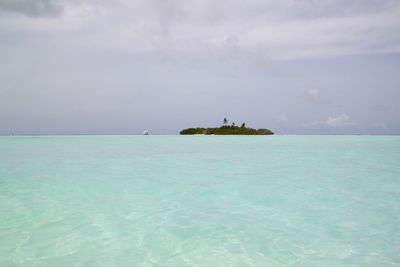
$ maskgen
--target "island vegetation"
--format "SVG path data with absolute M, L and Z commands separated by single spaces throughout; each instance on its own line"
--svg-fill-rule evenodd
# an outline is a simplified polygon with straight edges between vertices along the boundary
M 228 120 L 224 117 L 223 124 L 221 127 L 209 128 L 200 128 L 202 127 L 194 128 L 190 128 L 184 129 L 179 133 L 182 135 L 271 135 L 274 133 L 273 132 L 267 129 L 257 129 L 246 127 L 246 123 L 242 123 L 241 126 L 237 126 L 234 122 L 230 125 L 228 125 Z

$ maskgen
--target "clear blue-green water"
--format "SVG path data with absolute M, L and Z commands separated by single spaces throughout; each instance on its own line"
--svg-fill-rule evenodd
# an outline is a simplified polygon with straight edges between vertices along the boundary
M 365 267 L 400 266 L 400 137 L 392 136 L 121 136 L 44 136 L 40 137 L 0 137 L 0 266 L 189 266 L 305 266 L 360 266 Z

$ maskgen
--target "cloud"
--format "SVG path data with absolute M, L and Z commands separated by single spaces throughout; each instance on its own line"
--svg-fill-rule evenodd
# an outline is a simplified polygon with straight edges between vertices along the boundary
M 305 96 L 306 100 L 314 104 L 324 105 L 328 105 L 332 104 L 332 101 L 329 99 L 321 95 L 320 91 L 317 89 L 309 89 L 305 94 Z
M 11 12 L 23 14 L 32 17 L 51 17 L 60 15 L 63 11 L 63 7 L 58 0 L 0 0 L 0 11 L 7 12 Z
M 315 125 L 321 125 L 325 126 L 338 128 L 347 126 L 356 125 L 356 123 L 352 122 L 351 121 L 349 116 L 345 114 L 342 114 L 335 117 L 333 116 L 328 117 L 326 121 L 317 121 L 312 124 Z
M 377 104 L 372 106 L 371 105 L 370 110 L 374 111 L 379 112 L 387 111 L 388 109 L 389 108 L 385 105 L 381 104 Z
M 308 96 L 309 96 L 314 99 L 319 97 L 319 90 L 315 89 L 312 89 L 308 91 Z
M 399 96 L 399 54 L 388 54 L 400 51 L 400 4 L 399 0 L 295 0 L 249 0 L 245 2 L 238 0 L 200 1 L 166 0 L 0 0 L 0 117 L 1 131 L 29 125 L 38 128 L 54 123 L 63 127 L 63 117 L 67 125 L 85 130 L 91 120 L 96 127 L 107 127 L 106 119 L 125 129 L 130 125 L 138 125 L 139 130 L 151 129 L 150 124 L 169 123 L 169 129 L 178 129 L 197 120 L 212 124 L 216 116 L 222 117 L 229 113 L 251 124 L 274 128 L 279 126 L 282 132 L 294 132 L 299 129 L 321 132 L 352 132 L 377 122 L 386 122 L 390 127 L 388 131 L 400 131 L 397 100 Z M 377 107 L 378 113 L 369 108 L 375 104 L 382 104 L 388 108 Z M 358 123 L 356 127 L 347 126 L 356 118 Z M 299 125 L 304 121 L 308 126 Z
M 287 60 L 362 54 L 375 54 L 400 52 L 400 19 L 400 2 L 389 0 L 355 1 L 333 0 L 321 1 L 303 0 L 299 1 L 287 0 L 278 1 L 272 0 L 251 0 L 246 2 L 229 0 L 213 1 L 209 0 L 199 1 L 191 1 L 173 0 L 169 1 L 145 0 L 130 1 L 126 0 L 111 1 L 99 0 L 62 1 L 48 0 L 0 0 L 0 9 L 4 11 L 13 11 L 33 17 L 59 15 L 64 10 L 65 18 L 61 24 L 49 25 L 42 23 L 37 25 L 27 24 L 20 31 L 43 31 L 48 33 L 63 34 L 63 30 L 76 29 L 76 40 L 89 43 L 96 47 L 115 50 L 129 54 L 152 53 L 166 59 L 180 61 L 219 60 L 246 59 L 256 62 L 269 62 L 273 60 Z M 14 26 L 14 30 L 18 30 L 18 26 Z
M 285 113 L 282 113 L 278 115 L 277 118 L 278 121 L 283 123 L 287 123 L 289 122 L 289 118 L 288 117 Z
M 389 128 L 386 123 L 377 123 L 373 124 L 373 127 L 380 129 L 388 130 L 387 129 Z
M 326 125 L 333 127 L 341 127 L 349 125 L 353 125 L 355 123 L 351 123 L 350 120 L 349 116 L 346 115 L 346 114 L 342 114 L 336 117 L 329 117 L 326 121 Z

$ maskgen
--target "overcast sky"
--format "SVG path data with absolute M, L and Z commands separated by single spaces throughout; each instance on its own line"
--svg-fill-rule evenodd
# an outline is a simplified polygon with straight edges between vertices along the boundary
M 264 127 L 283 134 L 400 134 L 400 0 L 219 0 L 0 0 L 0 134 L 69 134 L 90 133 L 131 134 L 148 130 L 152 133 L 176 133 L 183 128 L 197 126 L 219 126 L 224 117 L 237 124 L 245 122 L 252 127 Z

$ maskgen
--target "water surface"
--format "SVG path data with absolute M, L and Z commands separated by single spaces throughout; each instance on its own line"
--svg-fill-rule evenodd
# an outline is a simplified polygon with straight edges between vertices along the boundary
M 306 267 L 315 266 L 400 266 L 400 137 L 368 136 L 44 136 L 40 137 L 0 137 L 0 266 L 216 266 L 302 266 Z

